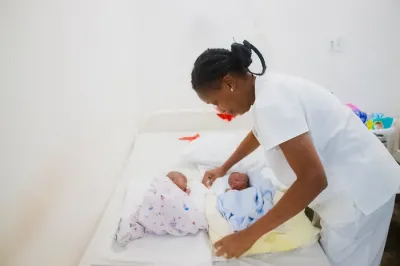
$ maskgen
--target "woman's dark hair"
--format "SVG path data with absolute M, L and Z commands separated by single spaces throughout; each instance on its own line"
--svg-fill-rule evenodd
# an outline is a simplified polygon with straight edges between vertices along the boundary
M 245 75 L 248 72 L 254 75 L 262 76 L 266 70 L 266 66 L 264 58 L 257 48 L 247 41 L 245 40 L 243 44 L 237 43 L 233 43 L 231 46 L 231 51 L 224 49 L 208 49 L 199 56 L 195 62 L 191 75 L 191 81 L 193 89 L 197 90 L 209 86 L 214 82 L 222 78 L 229 73 L 232 72 Z M 255 73 L 249 70 L 249 67 L 252 62 L 251 55 L 253 50 L 261 60 L 262 70 L 260 73 Z

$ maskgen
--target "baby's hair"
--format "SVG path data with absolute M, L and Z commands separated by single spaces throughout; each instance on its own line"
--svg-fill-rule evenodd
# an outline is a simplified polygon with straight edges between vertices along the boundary
M 231 46 L 231 51 L 224 49 L 208 49 L 201 54 L 196 60 L 191 75 L 191 81 L 193 89 L 197 91 L 210 86 L 214 82 L 222 78 L 229 73 L 234 73 L 244 75 L 248 72 L 249 73 L 260 76 L 264 74 L 266 70 L 266 66 L 264 58 L 257 48 L 255 47 L 249 42 L 245 40 L 242 44 L 234 42 Z M 253 50 L 256 53 L 260 60 L 262 67 L 262 71 L 259 73 L 255 73 L 249 70 L 249 66 L 251 65 L 252 61 L 251 55 Z

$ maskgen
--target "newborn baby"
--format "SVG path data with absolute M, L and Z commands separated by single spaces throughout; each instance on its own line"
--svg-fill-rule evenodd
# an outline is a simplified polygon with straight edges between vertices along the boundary
M 183 191 L 187 193 L 188 195 L 190 194 L 190 190 L 187 186 L 187 180 L 186 176 L 179 172 L 175 171 L 172 171 L 167 174 L 167 175 L 170 180 Z
M 229 175 L 228 181 L 229 187 L 225 192 L 218 195 L 217 202 L 217 208 L 223 216 L 229 223 L 233 231 L 239 231 L 246 228 L 260 218 L 272 208 L 273 204 L 273 198 L 275 193 L 275 189 L 269 180 L 264 178 L 260 175 L 256 175 L 252 177 L 252 182 L 250 187 L 250 180 L 248 175 L 243 173 L 235 172 Z
M 166 175 L 154 179 L 145 194 L 142 202 L 128 217 L 122 216 L 115 234 L 115 239 L 119 245 L 124 246 L 131 241 L 149 235 L 147 234 L 160 235 L 169 234 L 175 236 L 184 236 L 188 234 L 195 234 L 200 230 L 206 230 L 208 225 L 203 212 L 199 211 L 189 195 L 190 191 L 187 186 L 187 177 L 180 172 L 172 171 Z
M 236 172 L 235 172 L 231 174 L 230 175 L 228 179 L 228 183 L 230 187 L 225 191 L 234 190 L 238 190 L 240 191 L 246 189 L 250 187 L 249 176 L 248 178 L 247 174 Z

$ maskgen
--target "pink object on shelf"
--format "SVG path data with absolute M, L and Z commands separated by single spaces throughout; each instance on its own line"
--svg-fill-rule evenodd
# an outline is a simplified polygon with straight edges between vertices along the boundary
M 360 110 L 359 108 L 354 105 L 349 103 L 350 104 L 346 104 L 346 106 L 347 106 L 353 110 L 353 111 Z

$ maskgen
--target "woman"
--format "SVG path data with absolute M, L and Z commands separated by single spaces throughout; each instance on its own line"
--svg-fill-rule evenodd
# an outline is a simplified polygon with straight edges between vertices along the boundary
M 379 265 L 381 260 L 393 208 L 395 195 L 400 185 L 400 168 L 377 138 L 366 129 L 357 116 L 331 93 L 318 85 L 302 79 L 267 73 L 262 79 L 266 68 L 264 60 L 260 52 L 245 40 L 243 44 L 233 43 L 230 51 L 225 49 L 208 49 L 197 58 L 192 73 L 192 86 L 200 99 L 208 104 L 213 104 L 223 111 L 233 115 L 241 115 L 251 110 L 254 122 L 254 127 L 227 161 L 220 167 L 204 173 L 203 184 L 210 185 L 216 179 L 226 174 L 230 168 L 261 145 L 264 150 L 268 163 L 280 181 L 290 187 L 282 198 L 267 214 L 245 230 L 229 235 L 215 244 L 218 256 L 239 257 L 245 252 L 263 235 L 271 231 L 309 206 L 321 217 L 322 234 L 320 242 L 332 265 L 350 266 Z M 257 74 L 250 71 L 252 50 L 259 57 L 263 67 L 262 72 Z

